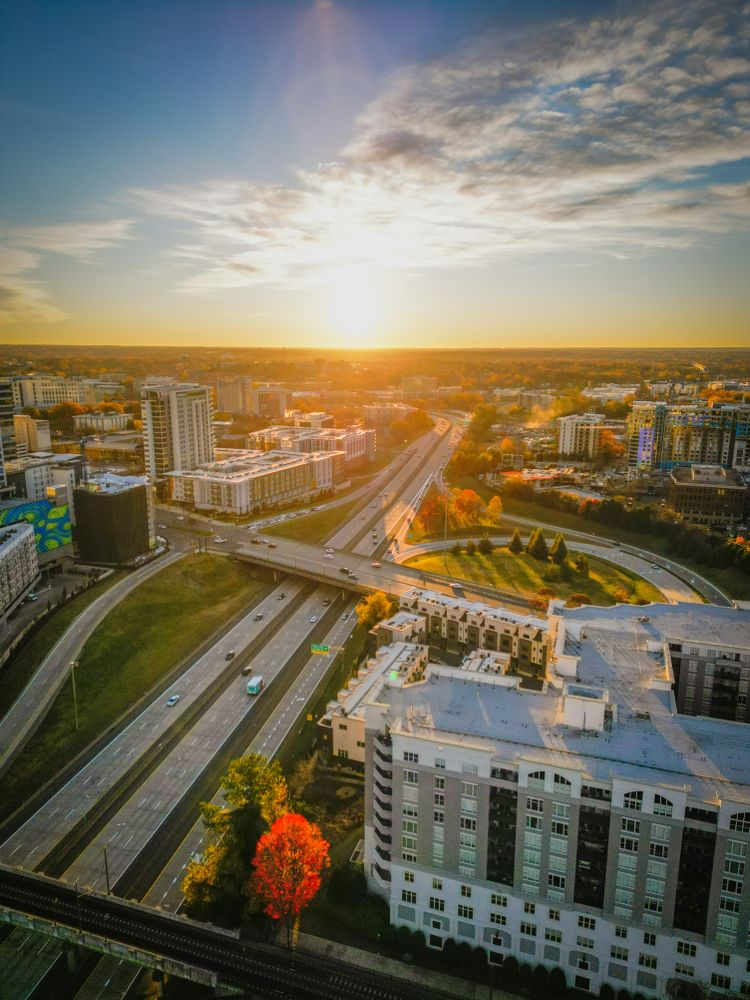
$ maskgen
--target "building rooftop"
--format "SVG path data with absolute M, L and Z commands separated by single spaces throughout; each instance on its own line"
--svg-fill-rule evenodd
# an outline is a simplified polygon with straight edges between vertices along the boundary
M 286 451 L 262 451 L 239 449 L 216 449 L 216 461 L 206 463 L 196 470 L 168 473 L 169 476 L 189 477 L 195 479 L 231 481 L 237 482 L 268 474 L 269 472 L 301 466 L 339 454 L 343 456 L 344 452 L 330 451 L 319 451 L 306 453 Z
M 672 637 L 750 648 L 750 612 L 702 605 L 652 606 L 643 611 L 632 607 L 559 609 L 560 617 L 550 621 L 558 630 L 560 662 L 572 656 L 575 669 L 566 677 L 553 666 L 549 681 L 541 692 L 520 689 L 515 678 L 503 677 L 500 683 L 471 683 L 471 674 L 457 676 L 441 667 L 428 667 L 424 681 L 406 686 L 390 686 L 383 691 L 392 731 L 484 748 L 508 761 L 521 758 L 581 771 L 589 780 L 607 781 L 614 777 L 635 781 L 648 781 L 686 791 L 691 797 L 710 804 L 722 799 L 750 803 L 750 732 L 745 724 L 677 714 L 671 687 L 671 670 L 663 646 Z M 566 700 L 591 703 L 590 718 L 603 718 L 601 727 L 587 726 L 584 704 L 583 724 L 567 724 Z
M 79 485 L 76 489 L 94 493 L 115 494 L 125 492 L 137 487 L 144 486 L 148 487 L 149 483 L 148 477 L 143 475 L 122 475 L 103 473 L 89 476 L 86 484 Z
M 692 465 L 688 467 L 679 466 L 672 469 L 670 475 L 673 481 L 680 485 L 688 485 L 745 489 L 743 477 L 736 470 L 728 470 L 718 465 Z

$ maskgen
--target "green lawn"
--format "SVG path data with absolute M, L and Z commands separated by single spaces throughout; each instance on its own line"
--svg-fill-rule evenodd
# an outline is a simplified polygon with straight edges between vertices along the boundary
M 274 535 L 312 544 L 323 542 L 333 532 L 344 524 L 355 507 L 363 502 L 361 498 L 341 505 L 289 520 L 263 529 L 265 534 Z
M 52 611 L 42 624 L 21 643 L 0 673 L 0 715 L 5 714 L 49 652 L 78 616 L 95 600 L 127 575 L 127 571 L 117 571 L 101 582 L 94 585 L 65 603 L 62 607 Z
M 80 750 L 104 730 L 154 685 L 260 594 L 268 579 L 266 571 L 216 555 L 190 555 L 152 576 L 119 603 L 91 635 L 83 648 L 76 671 L 80 729 L 73 728 L 72 688 L 67 684 L 53 703 L 45 721 L 0 781 L 0 815 L 6 816 Z
M 407 564 L 424 572 L 445 574 L 486 586 L 513 591 L 524 597 L 534 597 L 542 587 L 550 587 L 558 597 L 566 599 L 573 593 L 587 593 L 596 605 L 610 605 L 616 602 L 619 590 L 629 603 L 664 601 L 663 595 L 657 588 L 628 571 L 600 559 L 589 557 L 590 573 L 587 579 L 573 570 L 570 580 L 556 580 L 551 582 L 544 579 L 544 573 L 552 564 L 539 561 L 524 553 L 515 556 L 505 547 L 495 549 L 491 555 L 458 555 L 448 552 L 445 561 L 442 553 L 433 553 L 412 557 Z

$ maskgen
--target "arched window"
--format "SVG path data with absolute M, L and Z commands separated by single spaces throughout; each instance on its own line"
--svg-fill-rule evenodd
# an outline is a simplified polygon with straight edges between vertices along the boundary
M 729 826 L 730 830 L 745 833 L 750 833 L 750 812 L 735 813 L 730 817 Z
M 673 804 L 671 800 L 659 794 L 655 794 L 654 799 L 654 806 L 653 811 L 655 815 L 669 817 L 673 816 Z
M 560 794 L 570 795 L 572 785 L 570 781 L 565 777 L 556 773 L 554 775 L 554 791 Z
M 634 811 L 641 811 L 643 799 L 643 791 L 632 791 L 625 793 L 623 802 L 624 808 Z
M 528 779 L 528 787 L 532 788 L 543 789 L 545 780 L 545 770 L 538 770 L 529 774 Z

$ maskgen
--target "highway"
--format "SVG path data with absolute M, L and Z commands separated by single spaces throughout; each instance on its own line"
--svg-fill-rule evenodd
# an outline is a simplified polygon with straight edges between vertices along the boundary
M 114 606 L 144 581 L 183 556 L 188 549 L 184 540 L 177 540 L 174 551 L 134 571 L 111 587 L 84 610 L 55 644 L 0 722 L 0 775 L 6 769 L 39 725 L 69 675 L 70 664 L 79 655 L 90 635 Z

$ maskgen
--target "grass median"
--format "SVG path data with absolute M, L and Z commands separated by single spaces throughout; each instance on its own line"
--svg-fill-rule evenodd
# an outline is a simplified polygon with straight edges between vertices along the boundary
M 273 535 L 312 544 L 322 542 L 335 530 L 345 524 L 354 508 L 362 502 L 361 498 L 351 502 L 303 516 L 293 518 L 289 520 L 263 529 L 264 534 Z
M 71 686 L 67 683 L 52 705 L 44 721 L 0 781 L 0 817 L 6 817 L 71 758 L 108 727 L 154 685 L 256 598 L 269 582 L 266 571 L 217 555 L 195 555 L 186 557 L 149 578 L 114 608 L 88 638 L 79 658 L 75 674 L 80 728 L 75 729 Z
M 545 575 L 551 568 L 551 564 L 536 559 L 524 552 L 514 555 L 504 546 L 486 555 L 479 553 L 472 554 L 434 553 L 417 556 L 407 561 L 407 565 L 426 573 L 436 573 L 507 591 L 513 591 L 524 597 L 533 598 L 542 587 L 552 589 L 558 597 L 566 600 L 573 594 L 586 593 L 596 605 L 611 605 L 622 599 L 623 603 L 664 602 L 664 597 L 658 589 L 632 572 L 592 556 L 587 557 L 591 568 L 587 577 L 573 570 L 569 579 L 546 580 Z

